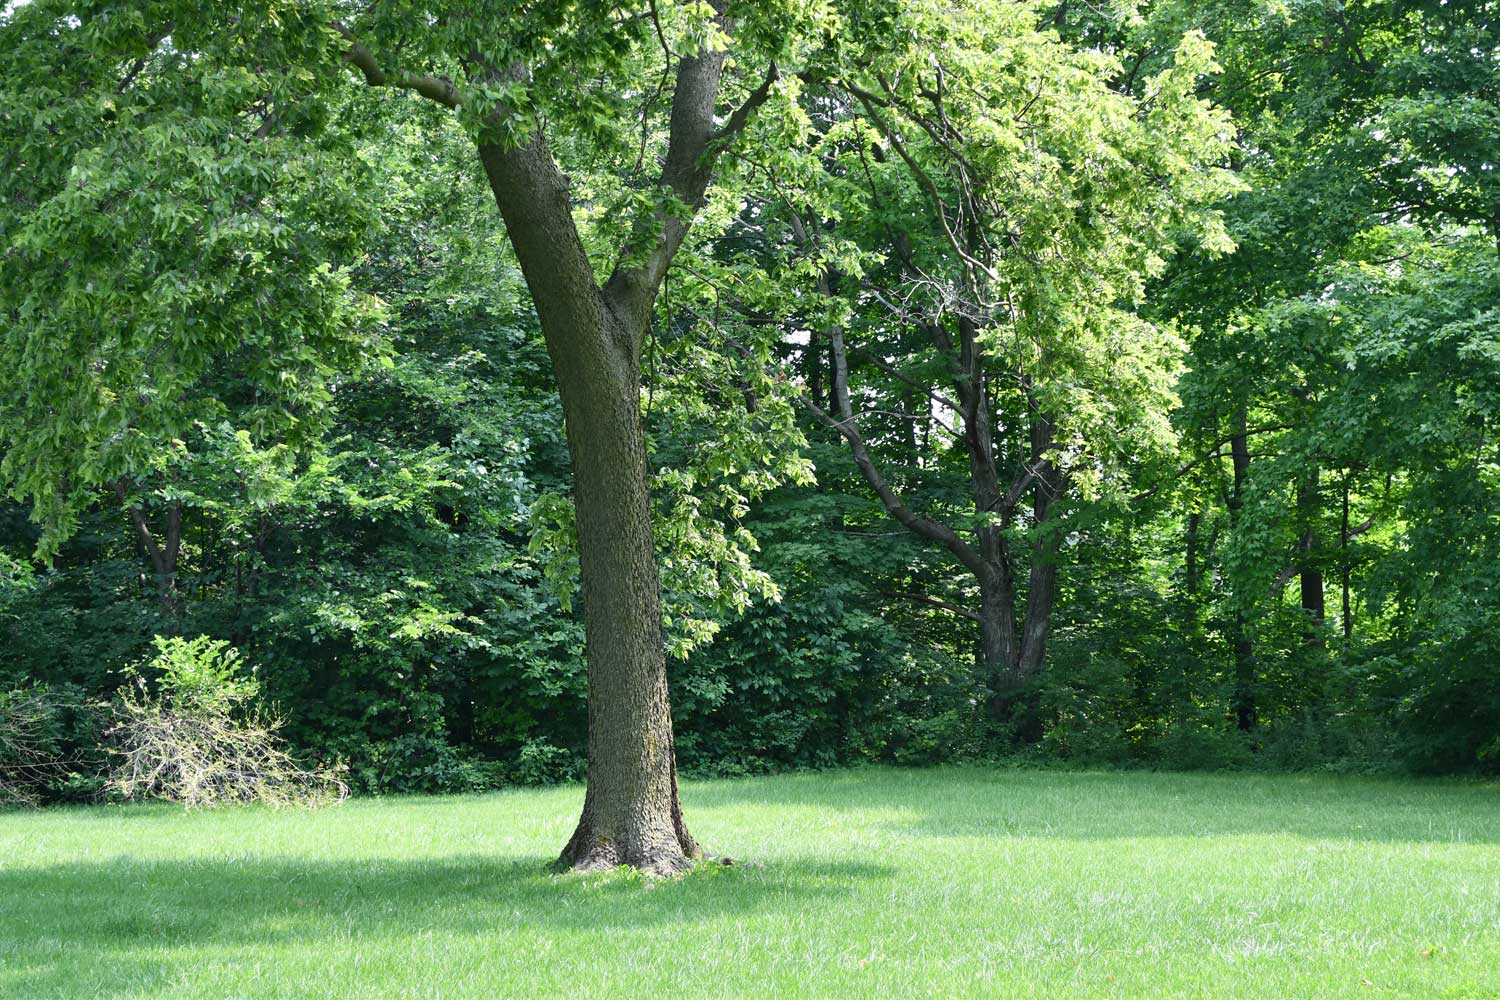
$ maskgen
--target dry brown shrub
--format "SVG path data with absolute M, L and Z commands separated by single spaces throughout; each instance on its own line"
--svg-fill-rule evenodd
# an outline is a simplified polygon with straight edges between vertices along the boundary
M 279 720 L 254 716 L 236 719 L 227 713 L 193 708 L 178 710 L 147 694 L 143 685 L 124 691 L 117 706 L 115 723 L 106 734 L 114 760 L 108 788 L 128 799 L 159 798 L 194 808 L 231 803 L 257 802 L 277 807 L 315 807 L 342 802 L 350 791 L 337 768 L 305 769 L 282 749 Z

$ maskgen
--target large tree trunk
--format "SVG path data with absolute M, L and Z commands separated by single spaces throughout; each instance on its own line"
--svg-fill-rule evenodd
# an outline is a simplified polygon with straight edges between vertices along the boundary
M 1056 547 L 1039 544 L 1034 547 L 1030 570 L 1026 612 L 1023 628 L 1020 669 L 1024 678 L 1039 673 L 1043 665 L 1047 640 L 1050 634 L 1050 619 L 1055 600 L 1057 585 Z
M 698 852 L 682 821 L 678 800 L 661 628 L 661 605 L 651 526 L 639 392 L 641 350 L 658 292 L 696 212 L 705 202 L 715 160 L 769 96 L 778 74 L 773 63 L 761 84 L 718 125 L 716 109 L 728 47 L 716 45 L 675 58 L 676 80 L 659 183 L 676 201 L 635 224 L 617 263 L 602 289 L 574 222 L 568 179 L 552 156 L 541 121 L 517 123 L 517 111 L 504 102 L 480 101 L 485 129 L 477 150 L 534 303 L 560 387 L 572 459 L 586 627 L 589 686 L 589 778 L 583 814 L 560 862 L 585 868 L 624 864 L 660 873 L 682 870 Z M 336 26 L 349 43 L 343 56 L 373 86 L 406 88 L 450 109 L 465 109 L 470 96 L 445 77 L 386 72 L 375 54 L 341 23 Z M 489 83 L 526 82 L 531 71 L 524 63 L 490 64 L 485 53 L 470 50 L 463 58 L 469 73 Z M 716 28 L 727 35 L 732 26 L 722 3 L 714 3 Z
M 560 364 L 567 431 L 572 458 L 589 677 L 588 784 L 582 817 L 559 861 L 568 866 L 590 869 L 627 865 L 664 875 L 683 870 L 700 854 L 683 821 L 678 794 L 662 632 L 660 588 L 651 527 L 637 371 L 633 358 L 617 356 L 581 372 Z M 595 383 L 582 393 L 574 383 L 582 380 Z
M 980 632 L 979 656 L 981 673 L 992 692 L 991 713 L 997 717 L 1005 715 L 1024 686 L 1026 678 L 1022 672 L 1014 606 L 1014 592 L 1007 568 L 1002 567 L 986 578 L 981 578 L 979 618 Z

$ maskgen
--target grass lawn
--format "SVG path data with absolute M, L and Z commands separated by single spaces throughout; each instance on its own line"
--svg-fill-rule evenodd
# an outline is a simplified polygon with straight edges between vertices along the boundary
M 543 870 L 569 834 L 582 798 L 579 787 L 467 797 L 363 800 L 313 814 L 238 808 L 189 814 L 171 807 L 103 807 L 0 814 L 0 997 L 60 997 L 663 997 L 1308 997 L 1500 998 L 1500 786 L 1291 776 L 1078 773 L 947 769 L 930 771 L 872 770 L 685 785 L 688 822 L 709 850 L 744 860 L 662 883 L 618 875 L 552 876 Z

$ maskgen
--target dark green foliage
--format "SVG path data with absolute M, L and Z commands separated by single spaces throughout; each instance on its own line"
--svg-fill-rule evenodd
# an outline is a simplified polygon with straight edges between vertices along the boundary
M 686 766 L 709 773 L 735 774 L 795 767 L 825 767 L 877 759 L 916 763 L 956 758 L 965 724 L 972 724 L 974 689 L 964 629 L 914 616 L 892 593 L 913 570 L 928 561 L 920 547 L 890 532 L 881 510 L 865 498 L 843 494 L 836 452 L 828 455 L 830 471 L 820 490 L 786 489 L 767 499 L 750 525 L 762 547 L 761 564 L 783 588 L 779 604 L 759 603 L 738 620 L 727 624 L 713 645 L 676 669 L 672 676 L 679 729 L 678 750 Z
M 102 788 L 104 756 L 100 748 L 104 721 L 102 706 L 87 699 L 81 688 L 63 685 L 52 686 L 34 685 L 29 687 L 0 691 L 0 805 L 32 805 L 44 801 L 81 801 L 93 798 Z

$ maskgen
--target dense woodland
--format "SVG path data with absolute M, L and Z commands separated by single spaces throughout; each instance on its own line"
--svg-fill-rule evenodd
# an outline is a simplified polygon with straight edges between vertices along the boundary
M 612 488 L 574 476 L 569 454 L 633 445 L 591 434 L 581 388 L 614 361 L 565 366 L 549 249 L 572 239 L 606 298 L 634 309 L 637 343 L 618 368 L 639 401 L 677 767 L 712 776 L 857 763 L 1011 760 L 1121 766 L 1496 772 L 1500 758 L 1500 10 L 1489 0 L 1213 0 L 1207 3 L 825 2 L 507 4 L 507 47 L 471 49 L 455 4 L 32 2 L 0 13 L 0 448 L 0 706 L 49 703 L 48 747 L 73 763 L 47 794 L 85 798 L 98 792 L 98 714 L 162 636 L 212 636 L 238 648 L 297 755 L 345 764 L 356 791 L 456 791 L 583 778 L 589 738 L 584 620 L 612 596 L 579 580 L 578 537 L 617 537 Z M 571 235 L 519 228 L 538 200 L 513 179 L 546 134 Z M 681 145 L 692 73 L 714 63 L 698 146 Z

